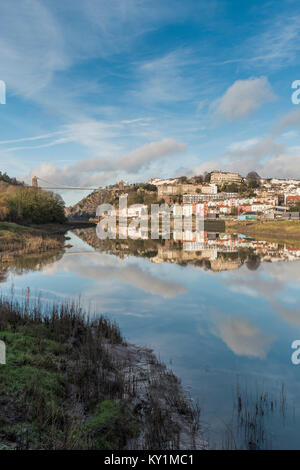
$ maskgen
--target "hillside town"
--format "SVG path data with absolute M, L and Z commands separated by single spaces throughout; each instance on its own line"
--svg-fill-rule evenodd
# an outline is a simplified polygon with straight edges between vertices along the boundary
M 184 176 L 170 179 L 152 178 L 146 183 L 140 183 L 130 184 L 121 180 L 118 184 L 108 186 L 95 191 L 72 207 L 66 209 L 66 214 L 69 219 L 79 220 L 89 220 L 94 218 L 98 205 L 105 203 L 111 203 L 118 211 L 119 198 L 127 195 L 128 203 L 127 216 L 132 217 L 142 214 L 144 210 L 149 212 L 151 204 L 155 203 L 172 205 L 174 216 L 188 216 L 192 214 L 201 216 L 208 219 L 221 219 L 232 218 L 238 220 L 299 220 L 300 208 L 300 181 L 295 179 L 262 178 L 255 172 L 251 172 L 245 177 L 233 172 L 213 171 L 203 176 L 188 177 Z M 135 204 L 139 204 L 139 208 L 129 208 Z
M 190 204 L 192 213 L 203 213 L 205 217 L 214 218 L 221 218 L 225 216 L 233 216 L 240 220 L 277 219 L 299 219 L 300 193 L 300 181 L 294 179 L 262 178 L 255 172 L 249 173 L 245 178 L 237 173 L 217 171 L 213 171 L 204 178 L 207 181 L 199 181 L 199 176 L 183 182 L 181 178 L 169 180 L 162 180 L 158 178 L 150 180 L 151 184 L 157 186 L 158 200 L 163 199 L 168 203 L 172 202 L 186 206 Z

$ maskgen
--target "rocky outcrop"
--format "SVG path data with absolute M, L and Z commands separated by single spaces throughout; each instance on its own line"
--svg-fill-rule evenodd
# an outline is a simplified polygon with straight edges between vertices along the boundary
M 100 204 L 107 203 L 112 203 L 115 198 L 114 191 L 105 189 L 101 189 L 92 193 L 83 199 L 78 203 L 71 207 L 67 207 L 65 210 L 65 214 L 69 221 L 81 221 L 88 222 L 90 218 L 95 218 L 97 208 Z

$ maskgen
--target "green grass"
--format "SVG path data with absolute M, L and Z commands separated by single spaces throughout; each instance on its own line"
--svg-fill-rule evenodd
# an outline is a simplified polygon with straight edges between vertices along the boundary
M 226 232 L 233 233 L 242 233 L 246 235 L 252 236 L 257 239 L 280 243 L 284 243 L 292 245 L 299 246 L 300 242 L 300 221 L 286 221 L 278 220 L 276 221 L 226 221 Z
M 0 222 L 0 237 L 13 237 L 15 236 L 27 234 L 31 232 L 36 231 L 34 229 L 13 223 L 7 222 Z
M 105 400 L 97 405 L 92 415 L 81 428 L 90 449 L 99 449 L 108 450 L 116 448 L 121 448 L 125 445 L 128 438 L 132 438 L 138 435 L 138 431 L 139 429 L 133 416 L 125 406 L 120 401 L 110 400 Z
M 62 250 L 64 243 L 64 234 L 65 228 L 61 228 L 61 232 L 57 231 L 57 228 L 52 228 L 52 233 L 48 227 L 41 229 L 42 228 L 29 227 L 7 222 L 0 222 L 0 263 L 6 263 L 14 262 L 15 259 L 25 259 L 26 256 L 30 255 L 38 255 L 46 252 Z
M 125 403 L 121 399 L 124 395 L 125 384 L 114 358 L 107 350 L 107 340 L 112 344 L 122 343 L 122 338 L 116 325 L 101 317 L 91 322 L 81 313 L 80 307 L 73 305 L 55 306 L 43 316 L 36 304 L 30 311 L 26 302 L 22 305 L 0 299 L 0 340 L 4 341 L 6 346 L 6 365 L 0 365 L 0 449 L 8 448 L 33 449 L 120 449 L 125 445 L 126 441 L 136 430 L 135 421 Z
M 139 398 L 137 391 L 139 378 L 135 374 L 135 360 L 131 356 L 116 324 L 105 317 L 85 314 L 78 303 L 52 304 L 41 304 L 40 300 L 31 301 L 28 294 L 21 304 L 11 298 L 0 298 L 0 340 L 6 343 L 6 365 L 0 365 L 0 449 L 39 449 L 55 450 L 64 449 L 123 450 L 130 439 L 133 446 L 137 441 L 142 442 L 145 449 L 169 449 L 177 448 L 179 436 L 179 424 L 172 419 L 174 413 L 187 417 L 191 425 L 193 417 L 192 410 L 184 400 L 176 378 L 150 354 L 148 368 L 156 370 L 144 378 L 150 390 Z
M 21 326 L 15 331 L 11 328 L 0 332 L 0 339 L 5 342 L 7 354 L 6 365 L 0 367 L 0 393 L 1 407 L 5 404 L 9 412 L 4 409 L 0 417 L 0 441 L 9 442 L 27 442 L 26 446 L 47 445 L 46 424 L 50 417 L 60 419 L 60 403 L 67 394 L 67 385 L 66 378 L 60 370 L 63 365 L 63 359 L 61 355 L 64 351 L 64 346 L 54 341 L 35 336 L 36 329 L 28 326 Z

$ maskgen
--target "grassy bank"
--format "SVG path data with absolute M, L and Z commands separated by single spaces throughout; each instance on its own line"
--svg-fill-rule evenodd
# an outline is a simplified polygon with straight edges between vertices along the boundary
M 34 305 L 27 297 L 21 305 L 12 300 L 0 299 L 0 339 L 6 343 L 6 365 L 0 365 L 0 449 L 120 449 L 129 448 L 162 449 L 199 447 L 199 409 L 191 407 L 176 377 L 155 359 L 151 351 L 125 343 L 116 324 L 100 316 L 92 319 L 83 314 L 79 305 L 53 305 L 44 310 L 38 300 Z
M 50 251 L 57 251 L 63 248 L 65 239 L 64 234 L 66 227 L 57 225 L 38 227 L 31 227 L 19 225 L 14 223 L 0 222 L 0 262 L 4 263 L 20 256 L 24 256 L 34 254 L 36 255 L 42 253 Z
M 16 237 L 26 235 L 33 231 L 31 228 L 13 223 L 7 222 L 0 222 L 0 241 L 2 239 Z
M 291 245 L 300 245 L 300 221 L 281 221 L 226 221 L 226 232 L 233 233 L 242 233 L 253 237 L 257 239 L 261 239 L 272 242 L 283 243 Z

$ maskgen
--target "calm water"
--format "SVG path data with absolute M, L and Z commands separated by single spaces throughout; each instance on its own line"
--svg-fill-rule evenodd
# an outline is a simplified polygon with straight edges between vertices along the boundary
M 131 342 L 148 346 L 181 377 L 184 387 L 191 387 L 191 395 L 201 406 L 203 427 L 211 445 L 221 447 L 225 431 L 229 427 L 234 437 L 236 432 L 233 411 L 238 383 L 243 394 L 247 393 L 249 402 L 256 393 L 267 392 L 276 405 L 275 410 L 265 415 L 265 447 L 280 448 L 299 448 L 300 412 L 298 401 L 300 394 L 300 367 L 291 363 L 291 341 L 300 338 L 300 248 L 254 241 L 241 237 L 202 233 L 183 244 L 166 241 L 163 245 L 153 241 L 134 240 L 120 242 L 110 241 L 102 242 L 95 237 L 95 228 L 70 232 L 72 247 L 59 255 L 42 257 L 39 261 L 21 260 L 16 267 L 11 266 L 2 280 L 2 290 L 6 292 L 14 284 L 15 296 L 21 296 L 26 287 L 30 287 L 32 296 L 40 294 L 42 298 L 60 300 L 81 297 L 81 301 L 94 310 L 117 320 L 126 339 Z M 282 397 L 282 383 L 285 389 L 286 406 Z

